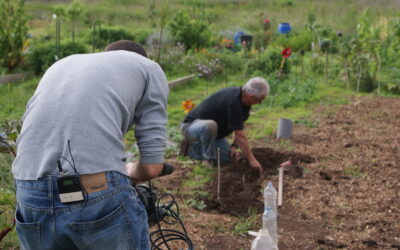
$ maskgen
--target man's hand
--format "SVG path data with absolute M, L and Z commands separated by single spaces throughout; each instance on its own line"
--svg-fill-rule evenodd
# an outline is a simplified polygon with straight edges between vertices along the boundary
M 253 168 L 255 168 L 259 170 L 260 174 L 262 174 L 263 170 L 260 163 L 259 163 L 257 159 L 253 158 L 255 159 L 249 160 L 250 167 L 251 166 Z
M 240 161 L 241 157 L 241 153 L 238 151 L 236 147 L 231 147 L 230 154 L 230 156 L 234 162 L 236 162 Z
M 145 181 L 152 179 L 158 176 L 161 172 L 163 168 L 163 164 L 162 163 L 158 164 L 144 164 L 131 162 L 127 164 L 126 163 L 125 170 L 126 168 L 128 174 L 132 180 L 132 182 Z
M 125 165 L 125 168 L 127 172 L 131 179 L 132 183 L 132 185 L 136 185 L 138 182 L 138 180 L 134 178 L 134 174 L 135 170 L 137 167 L 137 163 L 135 162 L 129 162 L 129 163 Z

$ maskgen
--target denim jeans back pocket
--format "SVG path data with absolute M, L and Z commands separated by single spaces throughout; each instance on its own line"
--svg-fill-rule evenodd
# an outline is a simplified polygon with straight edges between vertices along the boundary
M 94 249 L 98 250 L 107 249 L 114 249 L 123 250 L 134 249 L 134 241 L 132 229 L 127 214 L 125 203 L 122 203 L 117 209 L 95 221 L 81 222 L 71 222 L 70 225 L 71 229 L 77 233 L 77 235 L 80 239 L 77 243 L 81 249 Z
M 29 208 L 17 206 L 15 214 L 16 224 L 16 229 L 18 233 L 22 249 L 33 249 L 37 250 L 42 249 L 41 242 L 41 225 L 40 221 L 34 221 L 33 216 L 29 216 L 32 212 Z

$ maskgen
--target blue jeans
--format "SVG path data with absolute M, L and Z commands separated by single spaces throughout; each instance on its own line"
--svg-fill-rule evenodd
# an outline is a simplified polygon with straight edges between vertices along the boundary
M 46 249 L 89 249 L 102 250 L 117 249 L 121 250 L 126 249 L 149 249 L 149 242 L 147 216 L 145 209 L 140 201 L 134 188 L 130 184 L 130 178 L 117 172 L 106 172 L 108 189 L 88 194 L 86 201 L 70 204 L 64 204 L 60 202 L 56 179 L 56 176 L 47 176 L 37 180 L 15 180 L 16 184 L 17 207 L 16 214 L 16 228 L 19 236 L 22 249 L 31 249 L 35 250 Z
M 216 122 L 212 120 L 205 120 L 197 119 L 189 123 L 182 123 L 181 128 L 185 137 L 189 141 L 188 156 L 191 158 L 201 160 L 209 160 L 216 163 L 217 159 L 217 149 L 220 148 L 220 161 L 221 165 L 226 165 L 232 163 L 232 160 L 230 156 L 230 146 L 225 138 L 217 139 L 218 126 Z

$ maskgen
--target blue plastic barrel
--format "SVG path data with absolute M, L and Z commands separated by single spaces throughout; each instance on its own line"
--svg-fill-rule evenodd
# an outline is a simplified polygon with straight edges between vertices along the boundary
M 240 38 L 240 36 L 244 35 L 245 33 L 241 31 L 239 31 L 235 33 L 234 36 L 234 40 L 235 44 L 239 44 L 241 43 Z
M 280 23 L 278 27 L 278 29 L 279 33 L 284 34 L 288 34 L 291 30 L 292 29 L 290 23 Z

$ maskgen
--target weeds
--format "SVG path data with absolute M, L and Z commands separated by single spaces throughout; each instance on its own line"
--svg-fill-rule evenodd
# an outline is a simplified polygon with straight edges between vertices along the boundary
M 307 127 L 312 128 L 318 127 L 319 123 L 318 121 L 305 119 L 297 119 L 299 120 L 295 120 L 294 123 L 295 124 L 307 126 Z
M 362 177 L 366 176 L 366 173 L 362 172 L 361 168 L 357 166 L 349 165 L 347 165 L 344 170 L 343 174 L 347 176 L 358 177 Z
M 258 220 L 260 219 L 255 208 L 250 208 L 247 216 L 242 216 L 238 218 L 238 221 L 235 226 L 233 232 L 242 236 L 248 235 L 247 234 L 248 231 L 256 226 Z
M 185 186 L 193 188 L 200 188 L 206 183 L 210 182 L 215 170 L 214 168 L 209 168 L 203 166 L 199 164 L 194 167 L 193 172 L 188 175 L 188 177 L 183 183 Z
M 206 205 L 204 201 L 203 200 L 189 199 L 185 201 L 185 204 L 190 207 L 194 208 L 198 210 L 204 210 L 206 207 Z

